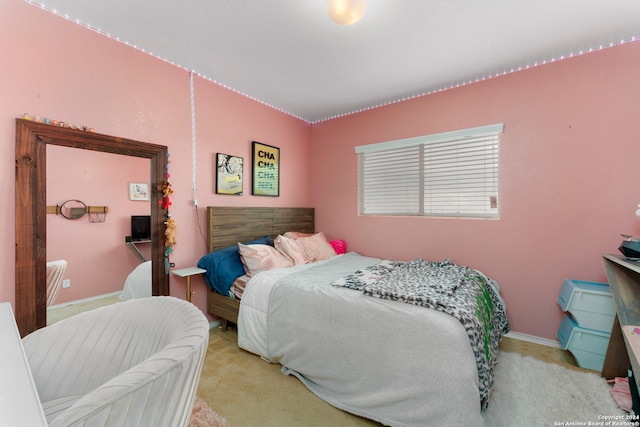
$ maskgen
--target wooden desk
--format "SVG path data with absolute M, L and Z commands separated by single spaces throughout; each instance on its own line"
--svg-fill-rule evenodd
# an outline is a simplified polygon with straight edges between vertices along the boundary
M 201 268 L 195 267 L 189 267 L 183 269 L 173 270 L 172 273 L 173 274 L 180 277 L 187 277 L 187 284 L 186 297 L 187 301 L 191 302 L 191 298 L 192 294 L 191 289 L 191 276 L 198 274 L 206 273 L 206 270 Z
M 0 347 L 2 351 L 2 357 L 0 357 L 0 398 L 0 426 L 47 426 L 47 424 L 43 410 L 23 347 L 10 304 L 6 302 L 0 304 Z
M 624 330 L 624 326 L 640 326 L 640 262 L 628 260 L 621 255 L 604 255 L 603 260 L 613 299 L 616 313 L 601 375 L 609 380 L 618 377 L 627 377 L 629 364 L 633 369 L 636 382 L 640 387 L 640 354 L 635 353 L 629 339 L 637 339 Z

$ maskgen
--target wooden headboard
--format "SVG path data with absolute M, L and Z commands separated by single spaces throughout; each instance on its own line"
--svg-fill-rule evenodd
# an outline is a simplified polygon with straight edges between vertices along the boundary
M 269 235 L 273 237 L 289 231 L 296 231 L 310 233 L 315 232 L 314 219 L 314 208 L 284 208 L 252 207 L 207 207 L 208 223 L 207 237 L 208 243 L 208 252 L 212 252 L 235 244 L 239 242 L 245 242 Z

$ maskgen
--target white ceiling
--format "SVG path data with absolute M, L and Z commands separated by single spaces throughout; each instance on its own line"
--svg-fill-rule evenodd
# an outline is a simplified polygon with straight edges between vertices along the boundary
M 312 123 L 489 77 L 505 72 L 630 40 L 640 35 L 640 0 L 368 0 L 366 13 L 361 21 L 350 27 L 337 26 L 328 16 L 325 0 L 120 0 L 98 1 L 59 0 L 25 0 L 119 40 L 273 107 Z

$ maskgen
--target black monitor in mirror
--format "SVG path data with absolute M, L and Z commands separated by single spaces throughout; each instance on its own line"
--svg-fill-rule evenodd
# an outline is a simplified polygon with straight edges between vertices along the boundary
M 142 241 L 151 239 L 151 220 L 150 215 L 131 215 L 131 241 Z

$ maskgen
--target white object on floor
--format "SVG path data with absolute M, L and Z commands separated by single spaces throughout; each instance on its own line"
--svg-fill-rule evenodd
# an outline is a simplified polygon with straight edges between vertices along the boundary
M 7 426 L 47 426 L 46 420 L 22 345 L 16 323 L 9 302 L 0 303 L 0 348 L 2 348 L 2 357 L 0 357 L 0 398 L 0 425 Z
M 618 407 L 610 392 L 611 388 L 603 377 L 595 373 L 580 371 L 566 368 L 558 364 L 545 362 L 529 357 L 524 357 L 517 353 L 500 352 L 495 370 L 495 380 L 488 408 L 482 415 L 486 426 L 552 426 L 556 421 L 560 425 L 569 421 L 582 425 L 589 423 L 606 422 L 605 417 L 622 417 L 607 419 L 625 422 L 624 411 Z
M 121 297 L 126 300 L 131 299 L 150 297 L 152 296 L 152 261 L 146 261 L 137 266 L 128 276 L 125 281 L 125 282 Z

